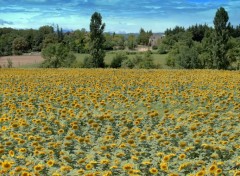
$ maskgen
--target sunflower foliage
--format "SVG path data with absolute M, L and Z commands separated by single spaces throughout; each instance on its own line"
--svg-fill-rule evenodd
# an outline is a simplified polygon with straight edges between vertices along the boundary
M 239 72 L 235 71 L 200 70 L 181 70 L 93 69 L 63 69 L 2 69 L 0 76 L 0 110 L 0 175 L 49 175 L 53 176 L 72 175 L 99 175 L 103 176 L 116 175 L 124 176 L 157 175 L 177 176 L 186 175 L 191 176 L 210 175 L 239 175 L 240 171 L 240 125 L 239 103 L 240 105 Z

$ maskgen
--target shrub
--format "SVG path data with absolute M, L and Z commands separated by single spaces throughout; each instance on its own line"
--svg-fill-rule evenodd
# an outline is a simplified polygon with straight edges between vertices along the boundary
M 72 64 L 71 67 L 72 68 L 83 68 L 84 66 L 82 62 L 80 61 L 75 60 Z
M 47 68 L 52 68 L 67 67 L 71 67 L 71 65 L 75 62 L 76 58 L 74 54 L 70 52 L 68 48 L 62 44 L 49 44 L 47 47 L 42 50 L 42 55 L 45 60 L 44 61 L 42 64 L 42 67 Z
M 8 65 L 7 63 L 7 67 L 9 68 L 12 68 L 13 67 L 13 63 L 11 59 L 9 57 L 7 60 Z
M 170 56 L 168 57 L 167 58 L 166 65 L 170 67 L 175 67 L 176 66 L 176 62 L 174 58 Z
M 161 44 L 158 49 L 158 53 L 161 54 L 167 54 L 167 46 L 163 44 Z
M 132 60 L 133 59 L 127 58 L 129 59 L 123 60 L 123 62 L 121 64 L 122 68 L 130 68 L 130 69 L 134 68 L 134 64 Z
M 87 56 L 84 58 L 83 67 L 86 68 L 93 68 L 94 66 L 94 62 L 92 57 L 91 56 Z
M 152 46 L 153 51 L 154 50 L 157 50 L 158 48 L 158 47 L 154 45 L 155 46 Z
M 151 55 L 151 51 L 149 51 L 145 53 L 144 56 L 140 55 L 136 55 L 134 58 L 125 60 L 124 62 L 123 60 L 122 67 L 127 68 L 138 68 L 147 69 L 156 68 L 156 66 L 154 64 L 153 59 Z
M 128 59 L 128 56 L 124 53 L 117 53 L 114 57 L 110 65 L 111 68 L 120 68 L 123 61 Z

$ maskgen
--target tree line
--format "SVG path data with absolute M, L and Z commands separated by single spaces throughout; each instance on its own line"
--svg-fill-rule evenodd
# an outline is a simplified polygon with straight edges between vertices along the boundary
M 19 55 L 25 53 L 36 52 L 40 52 L 50 44 L 54 44 L 61 43 L 68 46 L 69 50 L 75 53 L 90 53 L 90 37 L 91 33 L 85 29 L 71 31 L 67 31 L 63 32 L 62 28 L 45 25 L 47 26 L 42 26 L 38 29 L 22 29 L 4 28 L 0 28 L 0 56 Z M 103 32 L 104 38 L 103 49 L 107 51 L 110 50 L 123 50 L 127 48 L 132 49 L 136 48 L 137 45 L 147 45 L 149 38 L 153 33 L 150 31 L 146 31 L 141 27 L 139 35 L 133 34 L 125 34 L 107 33 Z
M 240 25 L 235 27 L 231 25 L 227 11 L 221 6 L 216 13 L 213 21 L 214 27 L 210 27 L 205 24 L 197 24 L 190 27 L 186 29 L 184 27 L 178 26 L 172 29 L 167 29 L 165 32 L 165 37 L 161 42 L 158 49 L 159 53 L 163 54 L 168 53 L 167 64 L 169 66 L 177 68 L 196 69 L 200 69 L 204 68 L 211 69 L 239 69 L 240 65 Z
M 127 35 L 112 33 L 105 33 L 105 23 L 102 22 L 102 17 L 100 13 L 96 12 L 91 17 L 89 32 L 84 29 L 65 32 L 57 25 L 56 27 L 50 26 L 43 26 L 36 30 L 34 29 L 19 30 L 10 28 L 0 28 L 0 56 L 13 55 L 20 55 L 24 53 L 35 52 L 41 52 L 45 60 L 41 67 L 71 67 L 76 65 L 76 58 L 74 53 L 88 53 L 90 55 L 84 59 L 83 67 L 105 67 L 104 63 L 104 59 L 106 51 L 113 50 L 135 49 L 139 45 L 149 45 L 149 38 L 153 35 L 152 31 L 145 31 L 142 27 L 138 35 L 134 34 Z M 165 31 L 165 37 L 158 42 L 158 46 L 153 47 L 161 54 L 168 54 L 167 61 L 167 65 L 174 68 L 199 69 L 205 68 L 212 69 L 239 69 L 240 65 L 240 25 L 233 27 L 229 21 L 229 17 L 227 11 L 222 7 L 217 10 L 213 21 L 214 27 L 210 27 L 205 24 L 197 24 L 186 28 L 179 26 Z M 150 65 L 148 61 L 151 56 L 150 51 L 144 57 L 140 59 L 136 57 L 134 60 L 126 59 L 126 55 L 122 54 L 118 54 L 113 58 L 112 67 L 117 68 L 122 64 L 130 68 L 135 68 L 131 65 L 138 62 L 137 67 L 141 67 L 142 63 Z

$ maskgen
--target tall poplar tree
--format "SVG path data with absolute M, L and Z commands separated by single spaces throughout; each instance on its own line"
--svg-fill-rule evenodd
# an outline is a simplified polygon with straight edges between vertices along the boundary
M 102 17 L 100 13 L 96 12 L 92 15 L 91 19 L 90 28 L 90 53 L 92 57 L 92 63 L 93 67 L 98 68 L 98 67 L 103 68 L 104 66 L 104 59 L 105 55 L 104 46 L 105 39 L 104 35 L 105 23 L 102 23 Z
M 228 50 L 227 45 L 229 38 L 228 23 L 229 17 L 227 11 L 222 7 L 220 7 L 217 11 L 213 22 L 214 24 L 215 33 L 214 42 L 212 50 L 213 56 L 213 68 L 222 69 L 227 69 L 230 63 L 229 62 L 226 56 Z

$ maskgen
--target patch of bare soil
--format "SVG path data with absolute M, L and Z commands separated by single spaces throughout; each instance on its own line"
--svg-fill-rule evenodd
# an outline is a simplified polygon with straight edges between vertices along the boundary
M 7 67 L 8 65 L 8 60 L 9 58 L 11 62 L 12 60 L 13 65 L 11 66 L 16 67 L 20 67 L 24 65 L 24 66 L 28 65 L 37 64 L 41 63 L 44 59 L 42 58 L 40 54 L 25 54 L 27 55 L 15 56 L 8 56 L 0 57 L 0 63 L 1 67 Z
M 140 45 L 135 49 L 139 52 L 145 52 L 152 49 L 151 48 L 151 47 Z

